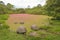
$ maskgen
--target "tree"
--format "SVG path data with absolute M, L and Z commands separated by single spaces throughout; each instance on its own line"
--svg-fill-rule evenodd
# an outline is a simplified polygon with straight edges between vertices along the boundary
M 28 5 L 28 8 L 30 8 L 30 5 Z
M 21 8 L 18 8 L 14 11 L 17 13 L 25 13 L 25 9 Z
M 37 7 L 41 7 L 41 4 L 38 4 Z
M 55 18 L 56 18 L 60 19 L 60 0 L 47 0 L 47 5 L 45 7 L 46 10 L 48 15 L 53 16 Z
M 13 9 L 14 6 L 12 4 L 8 3 L 7 4 L 8 9 Z
M 2 1 L 0 1 L 0 4 L 4 5 L 6 4 Z
M 5 9 L 6 7 L 4 2 L 2 1 L 0 1 L 0 14 L 5 14 Z
M 13 9 L 12 10 L 13 6 L 13 5 L 9 3 L 6 5 L 5 4 L 3 1 L 0 1 L 0 14 L 12 13 Z

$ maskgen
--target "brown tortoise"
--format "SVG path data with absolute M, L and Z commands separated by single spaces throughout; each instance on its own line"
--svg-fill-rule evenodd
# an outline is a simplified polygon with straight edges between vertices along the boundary
M 24 26 L 20 26 L 17 30 L 16 32 L 19 34 L 25 34 L 27 31 L 25 27 Z

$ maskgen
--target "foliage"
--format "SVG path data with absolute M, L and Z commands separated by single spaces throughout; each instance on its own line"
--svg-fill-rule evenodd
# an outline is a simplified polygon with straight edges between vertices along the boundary
M 55 17 L 56 19 L 60 19 L 60 0 L 47 0 L 47 5 L 46 3 L 45 10 L 46 10 L 48 15 Z
M 13 5 L 9 3 L 6 5 L 5 4 L 3 1 L 0 1 L 0 14 L 12 13 L 13 11 Z
M 3 15 L 0 15 L 0 20 L 7 20 L 8 16 L 7 14 Z
M 7 4 L 8 9 L 12 9 L 14 6 L 12 4 L 8 3 Z
M 24 9 L 26 10 L 26 13 L 32 14 L 36 14 L 38 15 L 42 14 L 40 15 L 44 14 L 43 11 L 44 11 L 42 6 L 39 4 L 35 7 L 33 8 L 28 8 Z
M 22 8 L 17 8 L 15 11 L 15 13 L 20 14 L 21 13 L 25 13 L 25 10 Z

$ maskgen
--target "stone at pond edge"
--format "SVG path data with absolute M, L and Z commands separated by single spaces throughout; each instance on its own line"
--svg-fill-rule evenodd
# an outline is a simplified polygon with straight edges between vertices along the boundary
M 36 37 L 40 35 L 36 32 L 30 32 L 29 36 L 33 36 Z
M 40 29 L 35 25 L 33 25 L 32 24 L 31 29 L 36 31 Z

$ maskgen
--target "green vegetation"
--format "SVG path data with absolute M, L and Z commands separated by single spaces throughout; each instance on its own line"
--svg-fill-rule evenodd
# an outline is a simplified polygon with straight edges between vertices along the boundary
M 17 9 L 16 7 L 15 9 L 13 5 L 9 3 L 6 5 L 5 4 L 3 1 L 0 1 L 0 40 L 60 40 L 60 0 L 47 0 L 47 4 L 45 6 L 41 6 L 39 3 L 36 7 L 32 8 L 25 8 L 27 9 L 19 8 Z M 8 25 L 4 22 L 9 18 L 9 14 L 13 14 L 11 13 L 20 14 L 20 13 L 29 14 L 42 15 L 47 15 L 51 17 L 53 17 L 53 19 L 49 19 L 48 22 L 49 20 L 49 25 L 41 26 L 39 31 L 35 31 L 40 35 L 37 37 L 27 35 L 17 34 L 17 33 L 10 30 L 8 29 L 10 28 L 9 25 Z
M 45 5 L 45 10 L 46 10 L 48 15 L 55 17 L 55 19 L 56 19 L 60 20 L 60 3 L 59 5 L 60 1 L 60 0 L 48 0 L 47 3 L 46 7 Z

